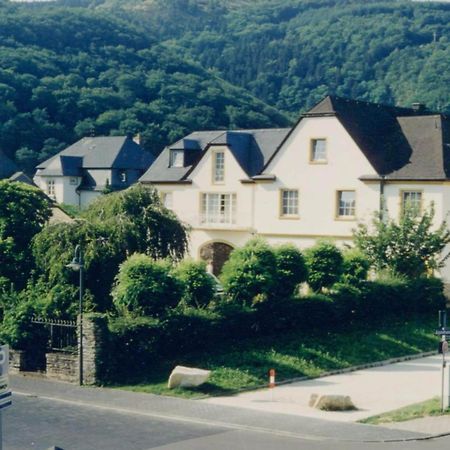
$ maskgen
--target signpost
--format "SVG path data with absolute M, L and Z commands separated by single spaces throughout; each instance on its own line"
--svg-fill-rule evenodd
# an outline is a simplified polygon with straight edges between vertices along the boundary
M 441 341 L 439 344 L 439 352 L 442 353 L 442 367 L 441 390 L 441 409 L 443 413 L 445 410 L 444 398 L 445 382 L 446 354 L 448 353 L 449 347 L 447 337 L 450 339 L 450 330 L 447 329 L 447 313 L 444 309 L 443 311 L 439 311 L 439 329 L 435 333 L 436 335 L 441 336 Z M 447 408 L 450 408 L 450 364 L 449 366 L 448 383 L 447 404 Z
M 9 382 L 9 378 L 8 374 L 9 370 L 9 348 L 6 344 L 0 347 L 0 450 L 2 450 L 3 446 L 2 431 L 2 410 L 10 406 L 12 402 L 11 397 L 11 393 L 8 388 Z

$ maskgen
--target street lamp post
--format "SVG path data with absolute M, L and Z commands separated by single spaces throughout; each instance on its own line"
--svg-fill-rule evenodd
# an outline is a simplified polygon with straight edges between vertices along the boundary
M 76 245 L 74 252 L 74 256 L 71 262 L 65 266 L 79 272 L 79 306 L 78 310 L 79 318 L 79 356 L 79 384 L 83 386 L 83 311 L 84 277 L 84 265 L 83 258 L 82 249 L 80 245 Z

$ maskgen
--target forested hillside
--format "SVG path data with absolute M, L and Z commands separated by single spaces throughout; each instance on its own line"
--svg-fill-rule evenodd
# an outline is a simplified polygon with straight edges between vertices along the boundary
M 379 102 L 407 105 L 415 101 L 425 102 L 431 108 L 450 112 L 450 4 L 435 2 L 360 0 L 97 0 L 62 0 L 66 3 L 78 3 L 104 9 L 114 5 L 115 10 L 120 4 L 127 13 L 135 14 L 139 10 L 139 19 L 144 25 L 158 33 L 158 39 L 167 41 L 166 46 L 180 48 L 182 53 L 188 52 L 206 68 L 214 68 L 227 81 L 248 89 L 261 99 L 281 109 L 295 114 L 314 103 L 327 93 Z
M 172 50 L 160 45 L 152 34 L 128 20 L 114 17 L 112 13 L 34 5 L 11 5 L 0 1 L 0 149 L 17 160 L 20 166 L 31 172 L 38 161 L 45 159 L 67 145 L 86 135 L 141 133 L 147 149 L 157 152 L 166 144 L 196 129 L 287 126 L 288 118 L 254 98 L 242 89 L 236 88 L 207 72 L 197 64 L 188 62 Z
M 146 147 L 154 151 L 192 130 L 219 128 L 283 126 L 327 94 L 405 106 L 422 101 L 431 109 L 450 112 L 450 3 L 374 0 L 60 0 L 54 4 L 13 4 L 0 0 L 0 79 L 0 148 L 27 168 L 86 134 L 142 133 Z

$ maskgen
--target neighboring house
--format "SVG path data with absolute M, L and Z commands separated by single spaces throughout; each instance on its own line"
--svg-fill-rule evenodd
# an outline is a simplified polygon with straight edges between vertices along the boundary
M 333 239 L 339 244 L 351 242 L 353 230 L 359 221 L 369 222 L 375 212 L 385 207 L 391 217 L 398 217 L 405 203 L 416 205 L 421 210 L 434 202 L 437 222 L 443 220 L 450 209 L 450 119 L 442 115 L 427 112 L 421 104 L 409 109 L 392 107 L 333 97 L 327 97 L 302 116 L 291 130 L 214 131 L 194 133 L 164 150 L 140 181 L 155 186 L 160 192 L 165 202 L 180 218 L 192 226 L 190 249 L 192 256 L 207 260 L 217 275 L 232 248 L 243 244 L 254 235 L 262 236 L 272 243 L 293 242 L 301 248 L 309 247 L 319 238 Z M 450 280 L 450 267 L 443 269 L 443 276 Z
M 135 183 L 148 168 L 154 159 L 152 154 L 144 150 L 130 138 L 125 136 L 117 137 L 94 137 L 84 138 L 37 166 L 37 171 L 34 177 L 34 181 L 47 195 L 58 203 L 73 205 L 83 208 L 99 195 L 106 191 L 124 189 Z
M 48 199 L 50 204 L 52 214 L 49 220 L 49 224 L 59 223 L 62 222 L 69 223 L 75 220 L 63 210 L 54 200 L 49 197 Z M 8 178 L 9 181 L 16 182 L 24 183 L 37 188 L 36 184 L 35 184 L 31 178 L 27 176 L 24 172 L 18 171 Z

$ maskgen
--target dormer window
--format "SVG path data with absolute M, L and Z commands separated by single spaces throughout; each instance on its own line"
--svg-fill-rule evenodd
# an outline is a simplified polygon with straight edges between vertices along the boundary
M 326 139 L 320 138 L 322 139 L 312 139 L 311 142 L 311 146 L 310 161 L 313 163 L 325 163 L 327 162 Z
M 170 150 L 170 158 L 169 167 L 183 167 L 184 165 L 184 151 L 182 150 L 172 150 L 174 149 Z
M 224 181 L 225 158 L 224 152 L 216 152 L 214 153 L 213 162 L 213 182 L 216 183 L 223 183 Z

